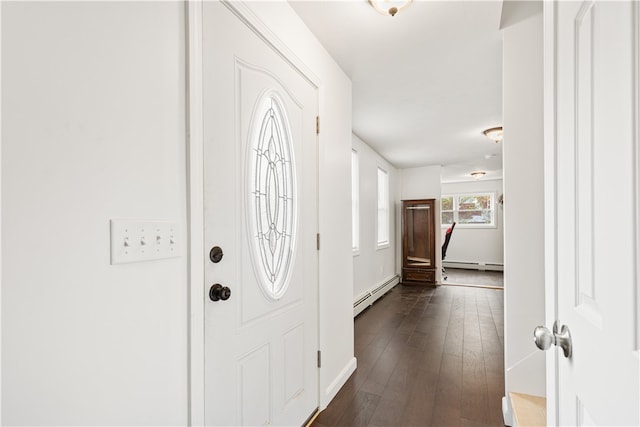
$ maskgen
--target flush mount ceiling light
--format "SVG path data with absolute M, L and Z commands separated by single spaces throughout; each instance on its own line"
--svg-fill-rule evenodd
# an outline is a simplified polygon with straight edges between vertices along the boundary
M 369 0 L 369 3 L 380 13 L 384 15 L 391 16 L 395 16 L 399 11 L 403 9 L 410 4 L 412 0 Z
M 497 126 L 499 127 L 495 127 L 482 131 L 484 132 L 482 133 L 490 139 L 497 143 L 501 142 L 503 139 L 503 130 L 502 126 Z
M 477 172 L 473 172 L 470 174 L 474 179 L 478 180 L 487 174 L 483 171 L 475 171 Z

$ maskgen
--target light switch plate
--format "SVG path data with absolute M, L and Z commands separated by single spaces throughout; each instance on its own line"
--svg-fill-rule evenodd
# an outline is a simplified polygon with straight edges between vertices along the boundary
M 161 220 L 110 219 L 111 247 L 111 265 L 146 261 L 169 258 L 180 257 L 178 225 L 177 221 Z

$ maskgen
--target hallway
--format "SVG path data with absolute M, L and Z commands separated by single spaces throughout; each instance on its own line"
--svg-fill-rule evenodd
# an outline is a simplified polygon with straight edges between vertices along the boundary
M 355 352 L 358 362 L 358 368 L 326 410 L 319 415 L 312 425 L 317 426 L 502 426 L 501 399 L 504 393 L 503 338 L 503 294 L 502 290 L 453 286 L 441 286 L 436 289 L 398 285 L 385 296 L 355 319 Z

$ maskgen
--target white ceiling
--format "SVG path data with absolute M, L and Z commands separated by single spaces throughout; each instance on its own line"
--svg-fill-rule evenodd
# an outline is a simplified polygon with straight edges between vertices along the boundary
M 394 17 L 384 16 L 375 11 L 366 0 L 320 1 L 292 1 L 291 5 L 353 82 L 353 132 L 398 168 L 443 164 L 443 181 L 458 181 L 469 178 L 469 172 L 480 169 L 487 172 L 486 178 L 502 176 L 501 144 L 490 141 L 481 133 L 484 129 L 502 124 L 502 35 L 499 29 L 502 1 L 415 1 Z M 491 153 L 497 156 L 487 159 Z

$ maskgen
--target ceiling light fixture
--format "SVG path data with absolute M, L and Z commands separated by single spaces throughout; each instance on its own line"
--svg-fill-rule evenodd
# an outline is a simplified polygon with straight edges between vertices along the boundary
M 482 133 L 490 139 L 497 143 L 501 142 L 503 139 L 503 127 L 501 126 L 497 126 L 499 127 L 494 127 L 483 131 Z
M 375 10 L 384 15 L 391 16 L 395 16 L 399 11 L 403 9 L 410 4 L 412 0 L 369 0 L 369 3 L 373 6 Z
M 478 180 L 482 178 L 482 177 L 486 175 L 486 172 L 482 171 L 475 171 L 477 172 L 473 172 L 470 174 L 474 179 Z

